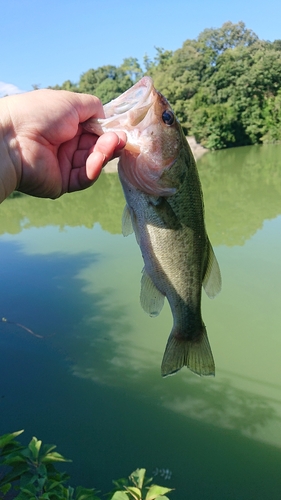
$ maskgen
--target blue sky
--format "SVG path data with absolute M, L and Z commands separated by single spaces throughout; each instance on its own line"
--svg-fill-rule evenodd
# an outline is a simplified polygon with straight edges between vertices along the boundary
M 32 84 L 37 84 L 41 87 L 63 83 L 67 79 L 78 82 L 80 75 L 89 69 L 108 64 L 119 66 L 125 57 L 136 57 L 141 64 L 145 54 L 152 58 L 155 54 L 155 46 L 170 50 L 177 50 L 187 38 L 194 39 L 206 28 L 217 28 L 227 21 L 235 23 L 241 20 L 262 39 L 269 40 L 281 39 L 281 2 L 277 0 L 199 0 L 191 2 L 190 0 L 100 0 L 0 0 L 0 32 L 1 48 L 0 71 L 0 96 L 9 93 L 32 90 Z

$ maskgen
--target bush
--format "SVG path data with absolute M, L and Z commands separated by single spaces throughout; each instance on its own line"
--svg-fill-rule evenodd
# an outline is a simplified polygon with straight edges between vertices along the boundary
M 75 488 L 68 485 L 69 475 L 59 472 L 54 465 L 57 462 L 71 462 L 56 451 L 56 445 L 42 445 L 42 441 L 33 436 L 27 447 L 22 446 L 15 438 L 24 431 L 19 431 L 10 434 L 6 434 L 0 437 L 0 472 L 0 498 L 7 500 L 13 499 L 24 500 L 36 499 L 41 500 L 102 500 L 94 488 L 89 489 L 79 486 Z M 152 484 L 152 479 L 146 477 L 146 469 L 137 469 L 127 478 L 114 481 L 114 490 L 108 495 L 111 500 L 169 500 L 165 495 L 172 489 Z

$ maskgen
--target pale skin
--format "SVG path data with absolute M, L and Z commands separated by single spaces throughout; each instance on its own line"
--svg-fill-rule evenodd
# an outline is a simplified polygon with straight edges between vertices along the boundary
M 113 158 L 119 155 L 126 143 L 126 134 L 109 132 L 99 137 L 83 130 L 82 123 L 91 117 L 98 118 L 104 118 L 103 106 L 96 96 L 45 89 L 0 99 L 0 203 L 15 190 L 39 197 L 57 198 L 65 193 L 84 189 L 92 185 L 98 178 L 104 165 Z

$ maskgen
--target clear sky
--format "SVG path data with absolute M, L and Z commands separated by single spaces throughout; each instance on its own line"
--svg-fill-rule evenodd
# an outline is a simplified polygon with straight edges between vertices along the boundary
M 225 21 L 237 22 L 242 20 L 248 29 L 252 29 L 260 39 L 269 40 L 281 39 L 281 0 L 199 0 L 195 1 L 185 0 L 25 0 L 0 0 L 0 36 L 1 46 L 0 69 L 0 96 L 20 89 L 24 91 L 31 90 L 33 83 L 45 88 L 49 85 L 61 84 L 68 79 L 78 83 L 81 74 L 89 69 L 108 64 L 119 66 L 125 57 L 136 57 L 141 64 L 146 53 L 152 59 L 155 54 L 155 46 L 170 50 L 178 50 L 186 39 L 194 39 L 206 28 L 220 28 Z

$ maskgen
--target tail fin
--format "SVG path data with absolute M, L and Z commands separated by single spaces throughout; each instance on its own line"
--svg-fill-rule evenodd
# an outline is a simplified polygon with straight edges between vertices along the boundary
M 179 370 L 184 366 L 186 366 L 195 373 L 201 376 L 215 375 L 215 365 L 205 326 L 203 326 L 202 337 L 196 341 L 181 339 L 174 336 L 173 331 L 168 340 L 163 359 L 161 369 L 161 373 L 163 377 L 171 375 Z

